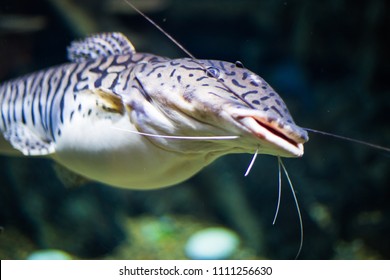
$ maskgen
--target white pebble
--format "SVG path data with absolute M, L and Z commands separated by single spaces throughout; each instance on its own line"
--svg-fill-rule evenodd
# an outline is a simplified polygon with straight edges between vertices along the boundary
M 195 260 L 210 260 L 227 259 L 232 256 L 237 249 L 239 245 L 240 241 L 238 235 L 234 232 L 228 229 L 219 227 L 212 227 L 197 232 L 190 237 L 185 246 L 185 252 L 188 258 Z
M 54 249 L 46 249 L 44 250 L 39 250 L 35 251 L 28 256 L 27 259 L 28 260 L 69 260 L 73 258 L 67 253 L 63 251 Z

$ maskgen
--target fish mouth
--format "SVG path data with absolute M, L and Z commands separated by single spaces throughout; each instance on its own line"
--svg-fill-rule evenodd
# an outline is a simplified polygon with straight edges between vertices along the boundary
M 285 127 L 281 128 L 278 124 L 269 122 L 261 118 L 253 116 L 239 117 L 237 121 L 253 134 L 264 143 L 264 146 L 268 146 L 267 150 L 269 154 L 286 157 L 302 157 L 304 153 L 303 143 L 307 141 L 296 134 L 294 138 L 292 130 Z

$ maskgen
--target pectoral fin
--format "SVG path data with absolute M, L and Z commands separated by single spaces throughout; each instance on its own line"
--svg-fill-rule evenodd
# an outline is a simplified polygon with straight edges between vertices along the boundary
M 24 155 L 33 156 L 40 156 L 47 155 L 51 154 L 55 152 L 55 143 L 48 139 L 44 139 L 41 137 L 27 126 L 23 124 L 12 124 L 4 133 L 4 138 L 10 142 L 13 147 L 17 150 L 21 151 Z
M 98 100 L 97 106 L 99 106 L 104 110 L 108 112 L 113 113 L 124 114 L 125 110 L 121 96 L 109 90 L 100 88 L 90 90 L 91 93 L 97 96 Z

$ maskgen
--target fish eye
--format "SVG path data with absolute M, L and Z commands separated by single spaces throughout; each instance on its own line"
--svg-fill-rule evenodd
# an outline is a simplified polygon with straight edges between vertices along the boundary
M 236 61 L 235 64 L 236 67 L 239 68 L 244 68 L 244 66 L 242 62 L 240 61 Z
M 214 67 L 208 67 L 206 70 L 206 74 L 209 78 L 210 77 L 218 79 L 221 77 L 221 74 L 219 69 Z

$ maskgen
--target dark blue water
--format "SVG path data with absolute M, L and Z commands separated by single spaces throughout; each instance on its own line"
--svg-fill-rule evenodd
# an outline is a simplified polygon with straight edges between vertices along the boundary
M 390 106 L 389 67 L 389 5 L 385 0 L 371 1 L 330 1 L 318 3 L 314 1 L 245 0 L 163 1 L 143 10 L 197 57 L 242 62 L 244 66 L 257 73 L 273 86 L 284 99 L 298 125 L 326 131 L 390 146 L 390 119 L 388 113 Z M 290 191 L 284 178 L 282 204 L 276 225 L 272 226 L 277 200 L 277 159 L 267 156 L 259 156 L 249 177 L 243 176 L 251 158 L 248 154 L 223 157 L 186 183 L 164 190 L 141 192 L 120 190 L 92 182 L 78 188 L 66 188 L 58 178 L 50 160 L 0 157 L 0 258 L 24 258 L 32 251 L 44 248 L 59 248 L 81 258 L 102 258 L 114 255 L 114 249 L 140 241 L 129 235 L 126 221 L 147 216 L 158 220 L 162 217 L 189 217 L 202 223 L 224 225 L 240 234 L 244 247 L 252 250 L 253 257 L 277 259 L 294 258 L 299 246 L 300 234 L 298 217 Z M 390 258 L 390 171 L 390 158 L 388 153 L 310 133 L 311 140 L 305 145 L 305 156 L 300 159 L 286 159 L 285 164 L 292 178 L 303 216 L 304 230 L 304 243 L 300 259 L 345 259 Z M 66 47 L 70 41 L 90 33 L 105 31 L 124 31 L 138 50 L 173 57 L 186 56 L 152 26 L 129 8 L 110 8 L 107 1 L 78 1 L 75 7 L 84 17 L 75 17 L 73 12 L 51 5 L 47 1 L 3 0 L 0 11 L 7 19 L 0 17 L 0 81 L 66 61 Z

